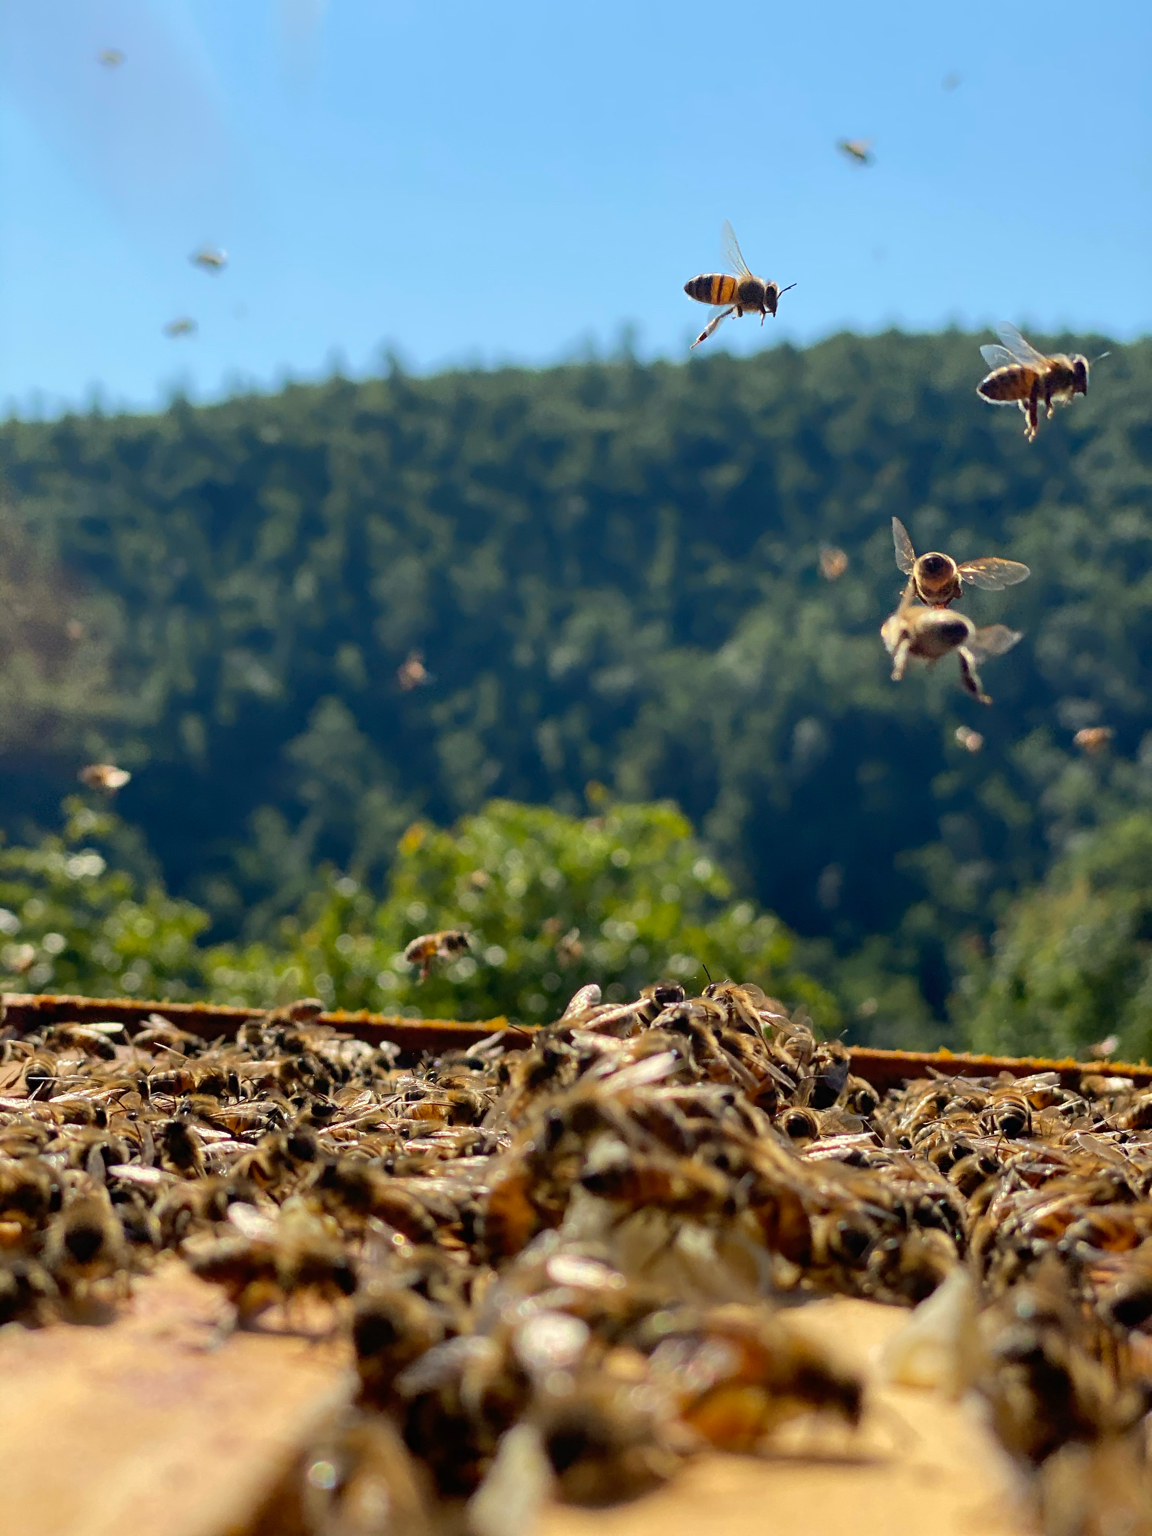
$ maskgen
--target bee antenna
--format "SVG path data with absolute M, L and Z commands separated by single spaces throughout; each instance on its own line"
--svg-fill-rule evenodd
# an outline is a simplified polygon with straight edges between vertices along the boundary
M 1091 360 L 1093 366 L 1101 360 L 1110 356 L 1112 351 L 1110 349 L 1099 354 Z
M 786 287 L 779 290 L 778 296 L 788 291 L 797 286 L 797 283 L 792 283 Z
M 706 964 L 701 961 L 701 965 L 707 978 L 709 984 L 712 985 L 712 979 L 710 973 Z

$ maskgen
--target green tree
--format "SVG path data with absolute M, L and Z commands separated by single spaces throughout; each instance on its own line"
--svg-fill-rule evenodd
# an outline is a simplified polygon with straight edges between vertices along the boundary
M 779 919 L 732 895 L 731 885 L 695 837 L 685 817 L 669 804 L 607 804 L 585 818 L 505 801 L 494 801 L 446 831 L 418 821 L 402 837 L 383 904 L 348 876 L 337 876 L 307 904 L 304 916 L 281 923 L 279 944 L 217 949 L 208 958 L 210 985 L 220 999 L 262 1004 L 306 991 L 333 1005 L 460 1019 L 507 1017 L 531 1023 L 555 1017 L 571 993 L 590 980 L 600 983 L 609 999 L 628 997 L 662 974 L 702 988 L 707 976 L 753 980 L 792 1003 L 804 1003 L 824 1029 L 836 1028 L 839 1013 L 831 996 L 792 963 L 793 939 Z M 422 982 L 402 957 L 407 943 L 421 933 L 461 925 L 473 935 L 471 952 L 453 960 Z
M 64 832 L 30 847 L 0 845 L 0 990 L 77 993 L 98 996 L 133 996 L 179 1000 L 202 996 L 205 985 L 204 955 L 196 940 L 209 924 L 208 914 L 186 901 L 170 898 L 158 883 L 142 883 L 126 870 L 110 868 L 101 847 L 116 833 L 115 819 L 74 798 L 67 802 Z
M 1140 811 L 1112 822 L 1090 834 L 1056 863 L 1045 882 L 1012 904 L 994 938 L 988 959 L 975 959 L 960 984 L 957 1010 L 971 1046 L 982 1051 L 1083 1057 L 1089 1044 L 1117 1035 L 1119 1057 L 1127 1061 L 1152 1057 L 1152 812 Z

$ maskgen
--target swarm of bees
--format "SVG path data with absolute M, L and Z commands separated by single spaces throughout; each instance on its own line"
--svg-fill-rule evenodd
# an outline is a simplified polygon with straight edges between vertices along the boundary
M 603 1002 L 598 986 L 582 987 L 556 1022 L 535 1032 L 502 1030 L 469 1047 L 405 1064 L 395 1046 L 370 1046 L 324 1024 L 314 999 L 247 1021 L 230 1042 L 207 1042 L 154 1015 L 142 1025 L 60 1023 L 30 1034 L 0 1028 L 7 1091 L 0 1103 L 0 1323 L 103 1320 L 166 1250 L 218 1290 L 235 1328 L 349 1332 L 358 1368 L 358 1402 L 306 1460 L 304 1506 L 317 1534 L 361 1529 L 354 1512 L 382 1497 L 422 1532 L 468 1499 L 471 1529 L 498 1532 L 507 1500 L 597 1505 L 644 1493 L 709 1448 L 758 1455 L 787 1421 L 819 1414 L 851 1437 L 870 1413 L 863 1384 L 793 1327 L 791 1305 L 833 1292 L 915 1307 L 916 1338 L 951 1352 L 951 1371 L 985 1398 L 991 1422 L 1049 1507 L 1074 1458 L 1121 1458 L 1133 1474 L 1115 1489 L 1149 1488 L 1140 1422 L 1152 1395 L 1139 1364 L 1152 1324 L 1152 1093 L 1096 1067 L 1067 1087 L 1055 1071 L 1020 1079 L 929 1076 L 881 1096 L 853 1072 L 849 1054 L 753 985 L 723 981 L 691 997 L 678 982 L 656 982 L 630 1002 Z

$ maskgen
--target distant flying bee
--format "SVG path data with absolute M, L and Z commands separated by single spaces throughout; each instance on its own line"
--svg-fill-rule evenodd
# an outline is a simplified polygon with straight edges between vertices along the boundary
M 106 48 L 98 54 L 98 62 L 109 68 L 116 68 L 125 61 L 125 54 L 117 48 Z
M 910 578 L 909 587 L 919 600 L 930 607 L 946 607 L 960 597 L 963 584 L 967 583 L 988 590 L 1000 590 L 1027 580 L 1030 569 L 1022 563 L 994 557 L 985 557 L 959 564 L 946 554 L 931 552 L 917 557 L 907 531 L 899 519 L 893 517 L 893 536 L 897 568 Z
M 1076 394 L 1087 394 L 1089 363 L 1085 356 L 1060 354 L 1046 356 L 1031 346 L 1014 326 L 1004 321 L 996 328 L 1004 345 L 985 345 L 979 350 L 991 371 L 976 388 L 981 397 L 995 404 L 1017 403 L 1026 417 L 1025 436 L 1030 443 L 1037 435 L 1039 407 L 1042 400 L 1050 419 L 1054 414 L 1055 403 L 1070 403 Z
M 984 736 L 966 726 L 959 726 L 955 732 L 955 739 L 960 746 L 969 752 L 974 754 L 980 751 L 984 744 Z
M 189 317 L 177 317 L 163 326 L 163 333 L 171 338 L 177 338 L 195 333 L 197 329 L 196 321 Z
M 1005 653 L 1022 638 L 1022 634 L 999 624 L 979 629 L 963 614 L 936 607 L 924 607 L 912 602 L 907 589 L 898 610 L 887 619 L 881 629 L 881 637 L 894 662 L 892 676 L 895 681 L 902 680 L 909 658 L 916 658 L 930 665 L 952 652 L 957 652 L 962 684 L 979 702 L 987 704 L 992 701 L 983 691 L 977 671 L 978 664 L 988 657 Z
M 130 781 L 131 773 L 114 765 L 101 763 L 87 765 L 78 772 L 78 779 L 88 787 L 101 789 L 113 794 Z
M 1112 728 L 1104 726 L 1083 728 L 1074 735 L 1074 744 L 1086 754 L 1093 755 L 1103 750 L 1113 738 L 1115 732 Z
M 215 273 L 223 270 L 227 263 L 227 256 L 224 251 L 205 246 L 196 251 L 189 259 L 194 264 L 207 271 Z
M 848 567 L 849 558 L 845 551 L 837 547 L 822 546 L 819 553 L 819 567 L 821 575 L 827 580 L 834 581 L 844 574 Z
M 946 91 L 951 92 L 958 88 L 962 78 L 958 73 L 953 71 L 948 73 L 942 80 L 942 88 Z
M 420 966 L 419 980 L 423 981 L 428 976 L 434 963 L 438 960 L 446 960 L 457 955 L 467 953 L 469 946 L 469 935 L 461 930 L 444 930 L 416 937 L 406 948 L 404 956 L 407 963 Z
M 418 651 L 412 651 L 397 671 L 397 680 L 402 691 L 409 691 L 432 682 L 432 676 L 425 666 L 422 653 Z
M 684 291 L 692 298 L 705 304 L 727 307 L 710 322 L 692 344 L 693 349 L 710 336 L 725 317 L 735 312 L 737 318 L 747 312 L 761 314 L 761 324 L 768 313 L 775 316 L 780 295 L 796 285 L 792 283 L 782 290 L 777 283 L 753 275 L 744 260 L 731 224 L 726 220 L 721 228 L 725 257 L 736 269 L 738 276 L 713 273 L 696 276 L 684 285 Z
M 855 139 L 857 140 L 843 139 L 837 141 L 837 147 L 843 154 L 854 162 L 861 165 L 868 165 L 874 163 L 874 157 L 871 152 L 871 140 Z

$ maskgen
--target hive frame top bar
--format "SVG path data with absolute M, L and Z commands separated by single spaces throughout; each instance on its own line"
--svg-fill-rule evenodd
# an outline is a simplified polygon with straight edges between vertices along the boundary
M 159 1014 L 183 1030 L 206 1039 L 230 1038 L 244 1021 L 264 1018 L 265 1010 L 198 1003 L 177 1003 L 45 994 L 2 993 L 3 1023 L 26 1033 L 55 1023 L 104 1021 L 143 1025 L 152 1013 Z M 1085 1075 L 1126 1077 L 1141 1085 L 1152 1084 L 1152 1065 L 1004 1057 L 949 1052 L 907 1052 L 850 1046 L 852 1071 L 881 1092 L 925 1076 L 994 1077 L 1003 1072 L 1019 1077 L 1047 1071 L 1059 1072 L 1063 1086 L 1076 1087 Z M 439 1054 L 452 1049 L 464 1049 L 498 1031 L 508 1030 L 510 1047 L 524 1048 L 531 1042 L 533 1028 L 510 1024 L 503 1016 L 474 1024 L 357 1012 L 323 1012 L 316 1021 L 373 1044 L 393 1043 L 406 1055 Z

